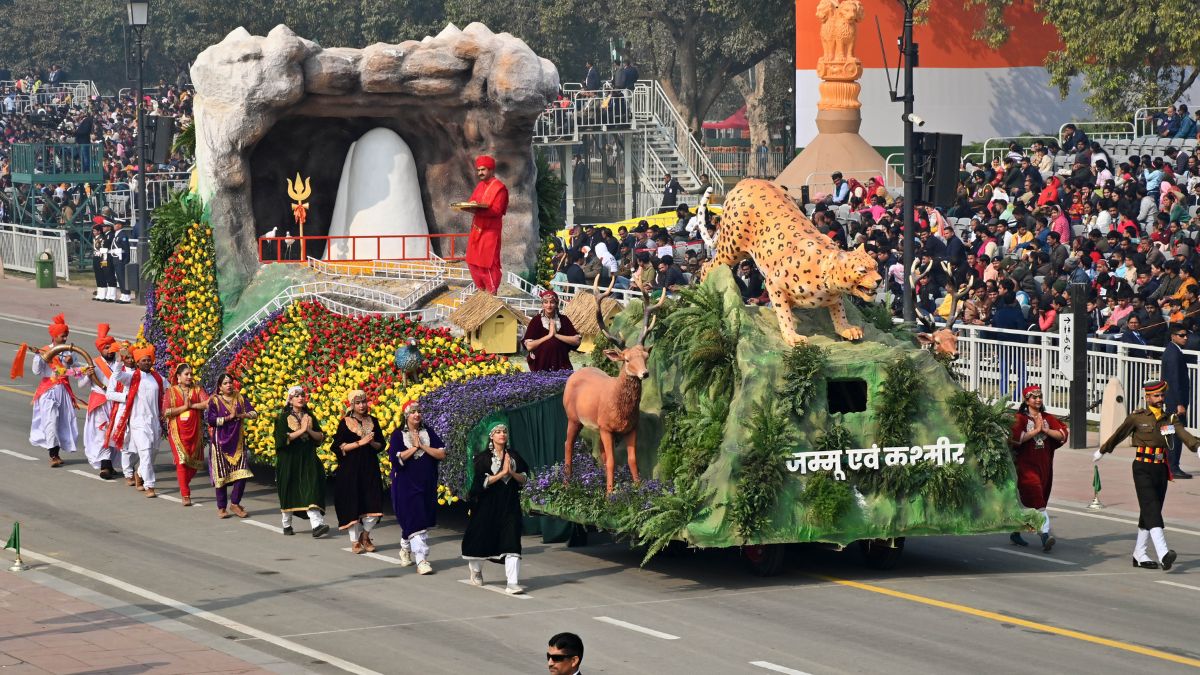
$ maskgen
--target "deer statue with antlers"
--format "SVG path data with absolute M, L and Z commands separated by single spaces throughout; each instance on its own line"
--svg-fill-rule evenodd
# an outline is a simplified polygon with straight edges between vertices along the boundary
M 635 345 L 626 347 L 624 339 L 607 328 L 601 309 L 603 300 L 611 295 L 613 284 L 601 295 L 598 276 L 592 289 L 597 296 L 597 321 L 603 333 L 615 347 L 604 350 L 605 357 L 621 365 L 619 373 L 615 378 L 594 367 L 586 367 L 574 372 L 567 381 L 563 396 L 563 403 L 568 422 L 565 446 L 564 473 L 568 478 L 571 474 L 573 447 L 582 427 L 598 430 L 604 452 L 607 493 L 613 492 L 615 462 L 614 443 L 623 436 L 626 444 L 628 465 L 635 483 L 640 481 L 636 460 L 636 445 L 642 383 L 649 375 L 647 363 L 651 350 L 643 344 L 658 318 L 651 315 L 665 303 L 665 292 L 658 303 L 652 305 L 646 292 L 642 290 L 643 314 L 641 333 Z
M 916 335 L 917 342 L 923 346 L 929 346 L 933 352 L 953 359 L 957 357 L 957 342 L 958 332 L 953 329 L 955 323 L 960 316 L 964 304 L 962 304 L 969 292 L 969 287 L 965 285 L 956 291 L 952 292 L 946 327 L 941 328 L 937 327 L 932 316 L 916 307 L 917 318 L 925 331 Z M 925 269 L 921 270 L 919 261 L 915 261 L 910 272 L 909 282 L 911 288 L 916 289 L 918 279 L 929 274 L 933 266 L 932 262 Z M 948 276 L 950 273 L 950 265 L 943 261 L 943 268 Z

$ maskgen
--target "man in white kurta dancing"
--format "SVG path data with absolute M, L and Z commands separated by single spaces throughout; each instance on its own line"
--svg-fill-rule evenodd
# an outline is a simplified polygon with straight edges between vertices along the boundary
M 57 346 L 65 345 L 69 336 L 69 329 L 63 314 L 58 314 L 48 328 L 52 344 L 35 351 L 31 371 L 42 378 L 33 395 L 33 413 L 29 439 L 31 444 L 48 450 L 50 467 L 59 467 L 65 463 L 60 456 L 60 451 L 76 452 L 78 435 L 76 416 L 76 400 L 69 381 L 74 378 L 79 386 L 85 386 L 91 367 L 84 363 L 81 369 L 70 352 L 62 352 L 46 360 L 50 350 Z M 25 357 L 29 346 L 22 343 L 9 373 L 13 380 L 23 376 Z
M 161 438 L 163 400 L 166 392 L 162 377 L 152 369 L 154 362 L 155 350 L 153 345 L 132 348 L 132 354 L 137 366 L 136 370 L 123 370 L 113 376 L 118 383 L 124 385 L 125 390 L 120 392 L 108 391 L 108 398 L 122 403 L 118 410 L 108 438 L 111 445 L 122 452 L 122 465 L 127 479 L 132 477 L 131 455 L 136 456 L 138 461 L 137 471 L 148 499 L 156 497 L 155 486 L 154 458 Z
M 118 342 L 109 334 L 110 326 L 106 323 L 99 324 L 95 345 L 98 355 L 92 359 L 98 378 L 106 386 L 100 387 L 93 381 L 87 405 L 87 412 L 84 425 L 84 451 L 89 463 L 94 469 L 98 469 L 100 477 L 110 481 L 115 475 L 113 461 L 115 454 L 112 448 L 106 442 L 107 431 L 112 419 L 111 412 L 116 406 L 107 399 L 107 386 L 114 372 L 114 366 L 120 366 L 117 360 Z

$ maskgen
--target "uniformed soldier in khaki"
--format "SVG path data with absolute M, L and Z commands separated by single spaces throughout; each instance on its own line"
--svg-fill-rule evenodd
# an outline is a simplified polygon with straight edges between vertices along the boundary
M 1132 411 L 1111 436 L 1100 447 L 1094 456 L 1097 462 L 1104 454 L 1111 453 L 1116 445 L 1131 434 L 1136 453 L 1132 468 L 1133 479 L 1140 509 L 1137 541 L 1133 556 L 1133 565 L 1140 568 L 1169 570 L 1176 559 L 1176 552 L 1169 549 L 1165 538 L 1162 507 L 1171 473 L 1166 459 L 1172 436 L 1176 436 L 1195 452 L 1200 442 L 1187 431 L 1174 413 L 1168 413 L 1162 408 L 1167 382 L 1151 379 L 1143 384 L 1147 408 Z M 1159 561 L 1152 560 L 1147 553 L 1147 539 L 1153 541 Z

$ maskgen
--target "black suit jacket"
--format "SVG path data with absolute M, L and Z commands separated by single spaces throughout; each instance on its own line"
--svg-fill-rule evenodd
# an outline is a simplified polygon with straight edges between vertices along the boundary
M 1186 358 L 1181 349 L 1172 342 L 1166 344 L 1161 363 L 1161 376 L 1168 386 L 1165 396 L 1164 403 L 1166 411 L 1173 411 L 1177 405 L 1188 405 L 1190 401 L 1190 383 L 1188 375 Z

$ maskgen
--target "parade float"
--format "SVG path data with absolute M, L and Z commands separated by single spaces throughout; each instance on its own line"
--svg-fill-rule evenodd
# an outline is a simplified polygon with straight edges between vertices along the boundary
M 455 504 L 471 481 L 472 455 L 486 446 L 485 429 L 501 419 L 534 473 L 523 495 L 531 529 L 560 540 L 584 526 L 606 530 L 645 548 L 645 560 L 671 545 L 742 550 L 758 574 L 777 573 L 789 542 L 859 543 L 872 565 L 894 565 L 908 536 L 1013 531 L 1032 523 L 1017 499 L 1005 411 L 961 390 L 934 356 L 885 322 L 867 322 L 851 300 L 870 298 L 879 279 L 869 255 L 835 247 L 776 186 L 747 180 L 727 196 L 715 265 L 677 298 L 632 301 L 619 314 L 601 297 L 590 336 L 592 369 L 534 374 L 450 331 L 445 314 L 348 307 L 346 297 L 299 289 L 334 274 L 363 282 L 374 271 L 419 270 L 410 295 L 420 300 L 443 291 L 469 222 L 448 206 L 470 192 L 473 155 L 491 153 L 511 194 L 502 254 L 505 271 L 542 277 L 551 234 L 562 224 L 537 213 L 559 203 L 531 153 L 532 124 L 553 94 L 558 75 L 519 40 L 473 25 L 397 45 L 325 49 L 280 26 L 263 38 L 238 29 L 199 56 L 191 72 L 197 88 L 194 139 L 198 161 L 191 190 L 156 211 L 146 274 L 154 282 L 140 339 L 158 345 L 160 373 L 181 362 L 191 363 L 208 383 L 230 371 L 257 410 L 278 409 L 292 383 L 305 385 L 315 417 L 332 437 L 348 391 L 363 389 L 386 435 L 399 425 L 404 404 L 416 400 L 450 452 L 440 467 L 439 501 Z M 763 271 L 773 307 L 745 306 L 727 264 L 751 255 Z M 251 422 L 245 439 L 258 467 L 274 464 L 274 445 L 266 422 Z M 338 460 L 327 444 L 318 452 L 328 471 Z M 471 298 L 466 286 L 454 306 Z
M 440 276 L 463 252 L 469 221 L 449 206 L 472 192 L 474 155 L 486 153 L 496 158 L 498 173 L 511 190 L 503 252 L 505 268 L 531 275 L 543 261 L 539 231 L 557 229 L 559 220 L 539 218 L 537 196 L 553 200 L 553 183 L 540 192 L 531 141 L 533 122 L 556 91 L 558 73 L 520 40 L 474 23 L 462 30 L 451 25 L 434 37 L 356 49 L 323 47 L 279 25 L 266 36 L 255 36 L 240 28 L 199 55 L 191 70 L 196 89 L 194 126 L 180 138 L 198 157 L 190 188 L 156 210 L 144 274 L 152 283 L 138 340 L 156 345 L 159 373 L 186 361 L 211 385 L 222 372 L 232 373 L 250 402 L 260 411 L 282 408 L 288 385 L 303 384 L 309 393 L 312 411 L 330 437 L 343 413 L 346 392 L 364 389 L 386 435 L 398 425 L 406 402 L 433 397 L 478 382 L 476 417 L 464 417 L 464 406 L 454 406 L 454 417 L 430 415 L 446 438 L 455 438 L 515 396 L 544 396 L 563 381 L 522 373 L 506 358 L 474 348 L 434 314 L 413 310 L 372 312 L 369 303 L 354 305 L 354 294 L 365 289 L 373 262 L 388 259 L 402 268 L 397 281 L 404 290 L 443 291 Z M 247 424 L 246 443 L 259 467 L 275 464 L 269 414 Z M 463 461 L 445 461 L 440 495 L 446 503 L 457 502 L 466 475 Z M 338 295 L 294 291 L 337 273 Z M 331 474 L 338 460 L 327 444 L 318 453 Z M 386 479 L 390 468 L 383 454 L 381 468 Z
M 630 303 L 605 332 L 609 350 L 594 359 L 615 363 L 608 375 L 637 381 L 640 394 L 628 427 L 636 434 L 635 459 L 601 415 L 577 423 L 569 390 L 564 399 L 568 427 L 586 427 L 580 449 L 567 448 L 564 461 L 534 473 L 525 495 L 528 510 L 613 532 L 645 547 L 647 560 L 676 541 L 696 548 L 740 548 L 756 573 L 773 574 L 781 568 L 785 543 L 820 542 L 843 546 L 858 542 L 870 564 L 886 568 L 898 561 L 906 536 L 1006 532 L 1030 528 L 1033 513 L 1020 506 L 1007 439 L 1011 422 L 1003 404 L 990 405 L 960 388 L 932 352 L 915 347 L 910 336 L 866 321 L 850 298 L 870 295 L 880 277 L 858 251 L 842 251 L 816 229 L 783 192 L 765 181 L 744 181 L 729 195 L 716 258 L 701 284 L 683 291 L 678 300 Z M 774 308 L 746 306 L 723 256 L 752 254 L 764 273 Z M 615 399 L 601 405 L 628 405 Z

